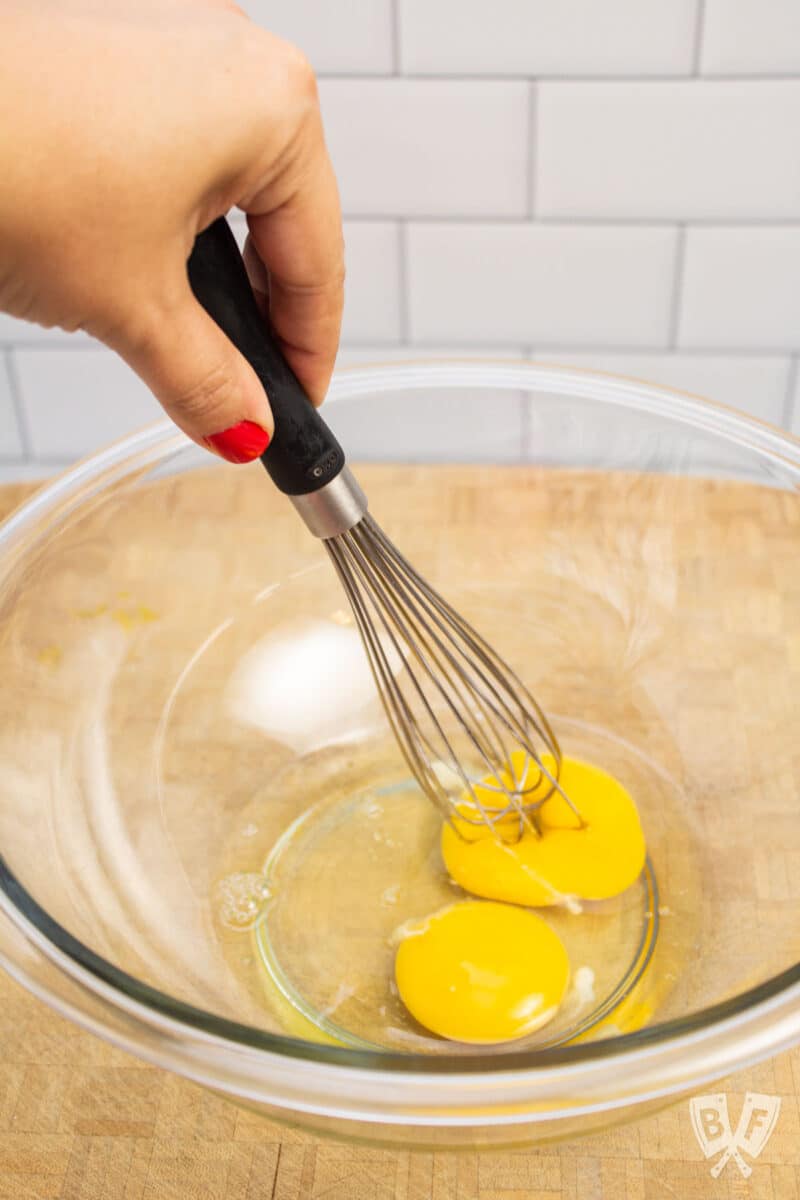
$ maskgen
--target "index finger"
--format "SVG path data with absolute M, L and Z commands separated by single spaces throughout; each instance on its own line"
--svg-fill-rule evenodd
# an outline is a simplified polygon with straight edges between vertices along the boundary
M 267 272 L 269 283 L 269 312 L 272 325 L 287 360 L 314 404 L 321 404 L 327 390 L 338 349 L 344 297 L 344 245 L 337 182 L 324 144 L 320 121 L 317 142 L 308 155 L 292 192 L 276 208 L 247 214 L 251 241 Z

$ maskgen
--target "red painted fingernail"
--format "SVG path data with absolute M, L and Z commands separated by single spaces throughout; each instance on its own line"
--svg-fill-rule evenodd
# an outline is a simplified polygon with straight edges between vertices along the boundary
M 206 444 L 229 462 L 240 464 L 251 462 L 265 451 L 270 442 L 270 434 L 260 426 L 248 420 L 244 420 L 219 433 L 210 435 L 203 439 Z

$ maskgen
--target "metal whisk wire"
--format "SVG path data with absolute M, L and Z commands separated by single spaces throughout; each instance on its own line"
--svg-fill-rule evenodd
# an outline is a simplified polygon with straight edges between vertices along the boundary
M 536 827 L 537 812 L 548 797 L 558 791 L 581 820 L 559 783 L 561 756 L 558 741 L 538 704 L 507 664 L 420 576 L 369 516 L 367 498 L 345 464 L 345 454 L 329 427 L 311 404 L 271 328 L 258 309 L 233 233 L 222 217 L 198 235 L 186 268 L 196 298 L 255 370 L 269 399 L 275 421 L 274 435 L 261 460 L 276 486 L 290 498 L 309 531 L 324 541 L 350 601 L 388 718 L 407 762 L 424 792 L 457 827 L 465 822 L 494 825 L 516 814 L 520 831 Z M 467 769 L 477 764 L 495 783 L 479 787 L 497 794 L 497 804 L 483 804 Z M 552 755 L 554 770 L 545 767 L 536 746 L 541 745 Z M 444 786 L 442 764 L 457 781 L 455 787 Z M 524 751 L 523 769 L 516 769 L 513 750 Z
M 543 803 L 557 790 L 580 820 L 580 814 L 559 784 L 561 753 L 558 741 L 542 709 L 519 678 L 482 637 L 427 583 L 368 514 L 350 529 L 324 542 L 349 600 L 389 722 L 408 765 L 422 789 L 448 820 L 458 813 L 459 823 L 495 826 L 515 814 L 519 819 L 519 836 L 526 827 L 537 831 L 537 813 Z M 481 781 L 481 791 L 497 794 L 497 805 L 482 802 L 464 759 L 480 764 L 480 775 L 494 777 L 491 785 Z M 550 770 L 541 762 L 539 745 L 552 755 L 556 769 Z M 526 756 L 521 771 L 512 762 L 511 750 L 522 750 Z M 448 789 L 441 765 L 458 784 Z

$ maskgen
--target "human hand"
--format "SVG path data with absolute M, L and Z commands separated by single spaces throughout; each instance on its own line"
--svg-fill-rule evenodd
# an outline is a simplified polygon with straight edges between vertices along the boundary
M 14 118 L 0 123 L 0 309 L 47 326 L 86 330 L 116 350 L 142 377 L 177 424 L 195 440 L 238 462 L 251 460 L 266 448 L 273 426 L 267 398 L 253 370 L 194 299 L 185 267 L 196 234 L 234 205 L 246 211 L 249 231 L 245 262 L 286 357 L 314 404 L 324 399 L 337 349 L 343 299 L 343 246 L 337 186 L 325 146 L 313 72 L 298 50 L 253 24 L 234 4 L 223 0 L 5 0 L 0 7 L 0 107 Z

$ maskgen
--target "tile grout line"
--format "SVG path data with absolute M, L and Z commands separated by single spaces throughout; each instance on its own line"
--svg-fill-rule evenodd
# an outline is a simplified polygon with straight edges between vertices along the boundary
M 691 73 L 692 79 L 701 76 L 701 66 L 705 29 L 705 0 L 696 0 L 697 6 L 695 17 L 694 40 Z
M 769 73 L 720 72 L 694 77 L 690 68 L 682 72 L 645 74 L 618 72 L 606 74 L 562 73 L 540 73 L 534 76 L 517 72 L 508 74 L 463 72 L 444 73 L 404 72 L 403 78 L 411 81 L 434 83 L 474 83 L 515 84 L 535 79 L 540 82 L 564 84 L 579 83 L 607 84 L 664 82 L 679 83 L 716 82 L 740 82 L 756 84 L 778 82 L 798 83 L 798 73 L 784 71 Z M 320 81 L 351 81 L 388 82 L 394 77 L 385 71 L 318 71 L 317 76 Z
M 408 285 L 408 228 L 406 220 L 399 220 L 397 228 L 398 305 L 400 345 L 405 346 L 409 344 L 410 336 L 410 299 Z
M 673 277 L 669 316 L 667 348 L 674 352 L 677 348 L 677 344 L 681 310 L 683 284 L 685 269 L 687 232 L 686 225 L 682 223 L 677 226 L 675 257 L 673 267 Z
M 800 378 L 800 356 L 792 356 L 787 375 L 786 393 L 784 399 L 782 419 L 783 429 L 791 431 L 795 418 L 800 417 L 800 413 L 795 413 L 795 397 L 800 391 L 797 385 Z
M 527 123 L 527 135 L 528 145 L 527 149 L 526 204 L 526 211 L 529 219 L 534 219 L 536 211 L 536 174 L 538 162 L 538 85 L 533 79 L 528 82 Z
M 674 351 L 662 344 L 586 343 L 570 341 L 562 342 L 546 342 L 536 343 L 535 353 L 546 352 L 670 357 L 676 354 L 682 357 L 696 358 L 719 357 L 727 359 L 789 359 L 797 353 L 795 345 L 765 348 L 750 346 L 681 346 Z M 471 337 L 430 338 L 426 337 L 410 339 L 405 343 L 392 339 L 379 338 L 375 339 L 352 338 L 342 342 L 342 349 L 347 350 L 395 349 L 407 344 L 421 350 L 442 348 L 442 343 L 455 350 L 467 348 L 475 344 L 476 338 Z M 498 352 L 527 350 L 529 344 L 514 340 L 485 339 L 484 347 Z
M 23 456 L 21 461 L 28 462 L 33 460 L 32 447 L 32 441 L 22 396 L 21 386 L 12 349 L 6 349 L 3 353 L 6 374 L 8 381 L 12 404 L 17 426 Z
M 64 350 L 70 351 L 79 350 L 90 352 L 107 351 L 108 347 L 94 340 L 85 339 L 81 334 L 60 337 L 48 336 L 48 330 L 44 329 L 41 337 L 26 338 L 25 340 L 4 339 L 0 338 L 0 352 L 28 353 L 42 351 L 52 352 Z
M 516 225 L 524 227 L 530 224 L 530 217 L 493 212 L 472 214 L 456 213 L 412 213 L 396 211 L 388 212 L 358 212 L 348 211 L 343 214 L 343 221 L 364 224 L 403 220 L 420 224 L 485 225 Z M 537 223 L 543 227 L 635 228 L 674 229 L 678 222 L 675 216 L 648 217 L 552 215 L 537 216 Z M 736 230 L 741 229 L 784 229 L 800 231 L 800 218 L 743 217 L 738 219 L 688 216 L 681 218 L 681 223 L 704 229 Z

